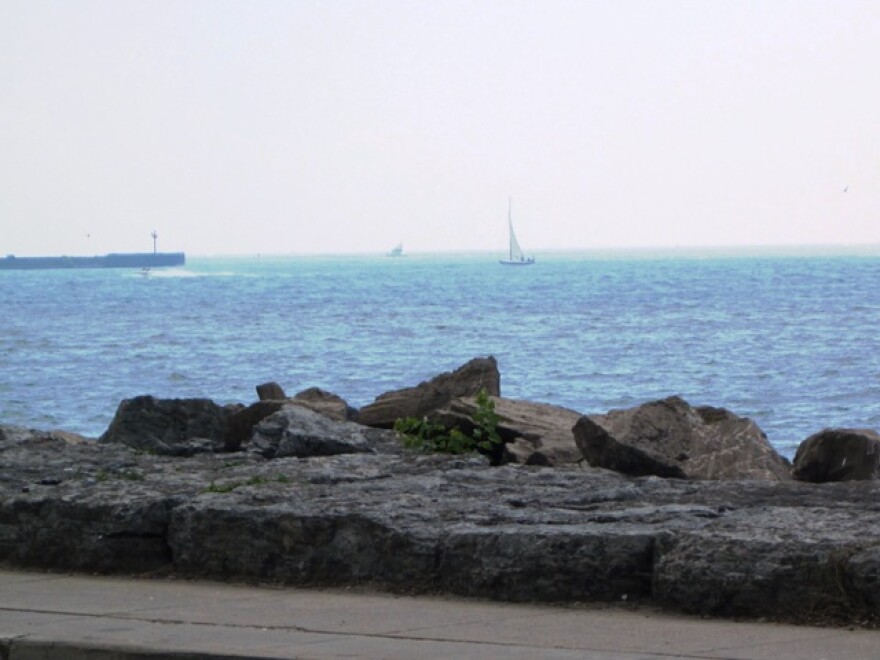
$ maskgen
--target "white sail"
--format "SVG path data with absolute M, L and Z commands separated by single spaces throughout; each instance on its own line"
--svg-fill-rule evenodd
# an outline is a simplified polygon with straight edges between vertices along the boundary
M 523 259 L 524 255 L 515 235 L 512 223 L 509 217 L 509 259 L 512 261 L 520 261 Z
M 534 263 L 534 258 L 525 256 L 519 244 L 514 231 L 512 223 L 511 205 L 511 201 L 509 198 L 509 211 L 508 216 L 509 224 L 509 258 L 499 262 L 505 265 L 529 265 Z

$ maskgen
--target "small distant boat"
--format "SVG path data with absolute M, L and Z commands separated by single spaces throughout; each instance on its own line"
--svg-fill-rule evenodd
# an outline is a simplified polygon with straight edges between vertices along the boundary
M 403 247 L 402 243 L 400 243 L 393 248 L 392 248 L 388 254 L 388 256 L 393 257 L 399 257 L 403 256 Z
M 150 266 L 144 266 L 141 271 L 141 275 L 146 277 L 150 275 L 151 270 Z
M 509 255 L 507 259 L 500 260 L 501 265 L 523 266 L 535 264 L 535 260 L 533 256 L 526 257 L 523 252 L 518 242 L 512 225 L 511 206 L 511 202 L 509 198 Z

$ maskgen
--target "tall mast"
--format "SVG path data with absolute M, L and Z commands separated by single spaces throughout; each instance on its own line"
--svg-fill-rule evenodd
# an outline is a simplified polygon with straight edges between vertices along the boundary
M 512 199 L 509 195 L 509 256 L 509 260 L 513 260 L 513 239 L 512 216 Z

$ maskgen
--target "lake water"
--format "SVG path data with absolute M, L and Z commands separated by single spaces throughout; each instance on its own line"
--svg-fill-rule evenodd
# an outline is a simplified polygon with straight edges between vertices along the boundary
M 185 268 L 154 271 L 148 277 L 135 270 L 0 271 L 0 423 L 64 429 L 95 437 L 105 430 L 121 400 L 145 393 L 160 397 L 208 397 L 219 403 L 254 401 L 256 384 L 275 379 L 290 395 L 313 385 L 335 392 L 357 408 L 390 389 L 413 385 L 478 356 L 494 355 L 500 364 L 502 396 L 558 404 L 590 415 L 678 393 L 694 405 L 722 406 L 756 421 L 779 451 L 790 457 L 803 438 L 827 426 L 880 428 L 880 259 L 878 255 L 667 254 L 539 254 L 535 266 L 502 267 L 494 254 L 320 257 L 190 257 Z

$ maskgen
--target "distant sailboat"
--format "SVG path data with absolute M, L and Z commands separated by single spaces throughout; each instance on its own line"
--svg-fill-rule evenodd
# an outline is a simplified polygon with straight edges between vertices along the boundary
M 403 247 L 402 243 L 397 244 L 388 254 L 388 256 L 393 257 L 398 257 L 403 256 Z
M 508 259 L 503 259 L 499 262 L 504 265 L 511 265 L 520 266 L 531 265 L 536 262 L 533 256 L 526 257 L 523 252 L 518 242 L 512 225 L 511 206 L 511 200 L 509 199 L 509 254 Z

